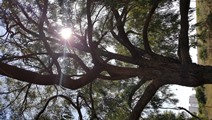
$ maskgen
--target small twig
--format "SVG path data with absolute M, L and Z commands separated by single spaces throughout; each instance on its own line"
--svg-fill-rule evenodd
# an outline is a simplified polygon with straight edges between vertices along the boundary
M 27 85 L 23 87 L 22 87 L 17 95 L 14 100 L 13 100 L 6 106 L 1 109 L 0 110 L 1 111 L 2 111 L 14 103 L 18 98 L 21 93 L 28 85 Z
M 30 88 L 32 84 L 28 84 L 27 87 L 28 87 L 26 93 L 22 104 L 25 104 L 27 102 L 27 98 L 29 91 Z
M 171 107 L 173 108 L 165 107 L 166 108 L 162 107 L 159 109 L 166 109 L 179 110 L 184 110 L 185 111 L 193 117 L 199 119 L 197 120 L 201 120 L 199 117 L 192 113 L 190 111 L 183 107 Z
M 79 93 L 78 94 L 77 99 L 81 98 L 85 103 L 90 110 L 92 110 L 91 105 L 90 107 L 86 99 L 86 98 Z
M 98 119 L 95 109 L 94 104 L 94 102 L 92 94 L 93 90 L 92 92 L 92 83 L 91 81 L 89 88 L 89 94 L 91 102 L 91 107 L 92 115 L 92 119 L 95 119 L 93 118 Z
M 21 112 L 20 110 L 21 113 L 19 114 L 23 114 L 23 113 L 27 108 L 27 97 L 29 93 L 30 88 L 32 84 L 28 84 L 27 87 L 26 93 L 25 94 L 24 99 L 22 103 L 22 106 L 20 108 Z
M 188 110 L 182 107 L 178 107 L 178 109 L 183 110 L 185 111 L 193 117 L 199 119 L 197 120 L 201 120 L 199 117 L 192 113 Z
M 0 92 L 0 96 L 2 94 L 10 94 L 17 91 L 21 91 L 22 89 L 26 87 L 25 85 L 24 87 L 16 89 L 9 91 L 4 92 Z

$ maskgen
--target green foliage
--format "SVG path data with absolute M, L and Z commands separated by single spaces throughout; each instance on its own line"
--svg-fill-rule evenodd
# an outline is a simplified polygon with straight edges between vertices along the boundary
M 117 120 L 121 120 L 126 119 L 129 115 L 131 108 L 128 104 L 129 95 L 134 88 L 138 83 L 139 82 L 135 82 L 135 77 L 133 82 L 133 79 L 132 79 L 128 81 L 113 81 L 115 82 L 109 81 L 96 81 L 92 83 L 93 89 L 92 88 L 93 95 L 92 93 L 95 110 L 99 119 L 103 119 L 110 120 L 112 119 Z M 174 105 L 179 101 L 173 97 L 175 96 L 169 88 L 169 86 L 163 86 L 157 93 L 153 98 L 146 108 L 145 111 L 145 115 L 150 115 L 148 114 L 155 113 L 155 114 L 159 113 L 160 109 L 165 103 L 170 105 Z M 146 84 L 144 85 L 139 87 L 133 98 L 132 105 L 134 104 L 134 99 L 138 98 L 143 92 L 145 89 Z M 87 99 L 91 99 L 89 97 L 90 92 L 88 87 L 82 91 Z M 91 116 L 92 112 L 88 109 L 87 113 Z
M 199 110 L 200 114 L 201 114 L 205 113 L 202 111 L 204 111 L 204 107 L 206 103 L 206 100 L 204 91 L 204 89 L 205 91 L 204 86 L 199 86 L 201 87 L 197 87 L 196 90 L 196 96 L 199 106 Z
M 189 115 L 186 115 L 186 114 L 182 112 L 177 114 L 170 111 L 166 111 L 160 114 L 154 115 L 156 114 L 151 114 L 146 118 L 143 119 L 146 120 L 196 120 L 196 118 L 191 118 L 187 116 Z
M 162 106 L 163 108 L 163 103 L 167 103 L 171 105 L 172 103 L 173 105 L 176 104 L 178 101 L 179 100 L 174 98 L 175 96 L 174 92 L 173 94 L 172 92 L 169 88 L 169 86 L 165 86 L 161 88 L 156 95 L 155 94 L 150 102 L 151 107 L 152 105 L 152 109 L 154 109 L 154 112 L 158 112 L 158 108 L 159 110 Z
M 212 12 L 210 12 L 207 16 L 206 20 L 207 26 L 211 32 L 212 28 Z
M 178 13 L 176 9 L 171 9 L 169 8 L 173 8 L 173 5 L 171 1 L 167 2 L 164 2 L 157 10 L 156 14 L 153 15 L 153 18 L 150 24 L 149 31 L 148 36 L 149 34 L 149 40 L 153 50 L 157 53 L 168 56 L 175 57 L 176 57 L 177 42 L 175 41 L 178 39 L 179 29 L 179 11 Z M 141 3 L 145 1 L 139 1 L 135 3 L 135 7 L 130 11 L 129 15 L 129 19 L 127 23 L 127 29 L 132 30 L 132 28 L 135 33 L 139 33 L 142 31 L 143 27 L 147 14 L 149 10 L 149 6 L 147 4 L 143 4 Z M 142 38 L 142 34 L 138 35 L 134 34 L 132 35 L 136 36 L 131 42 L 140 47 L 143 48 L 143 46 L 141 46 L 143 42 L 141 38 Z M 170 9 L 171 10 L 166 11 L 162 9 Z M 150 4 L 152 3 L 149 0 Z
M 199 86 L 201 87 L 197 87 L 196 90 L 196 97 L 198 101 L 202 104 L 206 104 L 206 99 L 204 93 L 204 86 Z
M 116 81 L 117 82 L 103 81 L 95 81 L 92 86 L 94 86 L 93 87 L 92 91 L 94 92 L 93 95 L 93 100 L 95 104 L 95 110 L 99 118 L 102 119 L 111 120 L 109 119 L 121 120 L 127 117 L 130 112 L 129 105 L 128 107 L 127 101 L 127 97 L 125 89 L 124 89 L 128 83 L 123 83 Z M 87 93 L 88 96 L 84 96 L 86 97 L 90 100 L 89 95 L 90 94 L 88 89 L 86 90 L 85 88 L 85 94 Z M 90 115 L 92 111 L 88 110 L 88 111 Z
M 204 61 L 208 58 L 207 51 L 207 50 L 206 46 L 202 46 L 198 49 L 200 49 L 199 52 L 198 57 Z

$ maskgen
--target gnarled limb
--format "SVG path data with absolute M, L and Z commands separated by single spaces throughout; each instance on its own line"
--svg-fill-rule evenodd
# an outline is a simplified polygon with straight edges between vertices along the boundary
M 181 28 L 180 29 L 180 33 L 178 45 L 178 56 L 182 64 L 187 64 L 192 63 L 192 62 L 189 52 L 189 39 L 188 34 L 189 26 L 188 15 L 190 3 L 190 0 L 180 0 L 180 11 L 181 19 L 180 24 Z
M 71 79 L 70 76 L 64 75 L 63 75 L 62 79 L 60 75 L 52 74 L 54 75 L 42 75 L 35 72 L 34 72 L 27 70 L 22 69 L 14 66 L 3 63 L 0 62 L 0 74 L 6 76 L 19 80 L 25 82 L 27 82 L 40 85 L 60 85 L 67 88 L 72 89 L 77 89 L 82 87 L 86 85 L 92 81 L 95 80 L 102 70 L 103 69 L 96 67 L 98 68 L 93 68 L 93 70 L 91 70 L 86 74 L 80 78 L 75 80 L 76 79 Z
M 148 85 L 143 94 L 138 101 L 132 111 L 129 117 L 129 120 L 139 120 L 141 113 L 145 107 L 155 94 L 157 91 L 162 85 L 158 80 L 156 81 L 157 80 L 153 81 Z

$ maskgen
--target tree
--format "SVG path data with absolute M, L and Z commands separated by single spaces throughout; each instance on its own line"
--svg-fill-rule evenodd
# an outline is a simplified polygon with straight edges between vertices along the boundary
M 186 114 L 182 112 L 177 114 L 170 111 L 166 111 L 161 114 L 156 115 L 152 114 L 150 115 L 146 118 L 143 119 L 145 120 L 197 120 L 197 118 L 190 118 L 186 115 L 184 115 Z
M 123 0 L 119 1 L 109 0 L 87 0 L 71 1 L 65 0 L 61 1 L 47 0 L 26 0 L 22 1 L 16 0 L 3 0 L 0 9 L 1 21 L 7 31 L 1 37 L 1 41 L 0 74 L 9 78 L 13 78 L 9 81 L 19 80 L 19 88 L 10 89 L 14 86 L 9 86 L 8 90 L 18 91 L 16 95 L 18 100 L 19 93 L 23 92 L 26 93 L 22 104 L 29 103 L 28 96 L 32 96 L 40 91 L 52 92 L 52 88 L 56 90 L 56 95 L 52 96 L 46 96 L 47 100 L 43 104 L 43 109 L 39 112 L 38 117 L 49 107 L 49 104 L 54 105 L 54 100 L 60 98 L 72 105 L 71 109 L 75 109 L 78 114 L 80 119 L 83 119 L 81 109 L 83 105 L 90 110 L 92 118 L 98 118 L 94 106 L 94 97 L 98 97 L 98 94 L 93 93 L 93 84 L 98 83 L 110 90 L 110 86 L 104 86 L 101 82 L 119 81 L 125 83 L 129 81 L 135 85 L 129 95 L 129 99 L 132 109 L 127 110 L 130 112 L 129 119 L 139 119 L 143 110 L 159 89 L 164 85 L 173 84 L 190 87 L 194 87 L 212 83 L 212 67 L 200 65 L 192 63 L 189 51 L 190 46 L 189 39 L 189 10 L 190 0 L 180 0 L 179 5 L 179 12 L 177 12 L 170 7 L 174 1 L 166 0 L 131 0 L 127 1 Z M 63 27 L 72 27 L 72 37 L 67 40 L 61 37 L 59 30 Z M 80 92 L 74 92 L 79 90 L 90 91 L 87 96 L 82 96 Z M 59 89 L 65 92 L 69 89 L 74 90 L 70 93 L 60 94 Z M 139 89 L 143 90 L 138 94 L 135 99 L 134 95 Z M 42 85 L 47 86 L 54 86 L 47 89 L 43 89 Z M 66 116 L 66 108 L 60 111 Z M 30 106 L 25 106 L 22 111 L 26 110 Z M 76 101 L 70 96 L 75 95 Z M 31 102 L 39 103 L 30 99 Z M 115 52 L 110 52 L 112 48 Z M 14 84 L 13 82 L 8 85 Z

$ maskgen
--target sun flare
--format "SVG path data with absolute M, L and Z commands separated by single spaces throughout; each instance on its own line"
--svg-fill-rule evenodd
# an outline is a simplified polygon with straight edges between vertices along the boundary
M 72 34 L 72 30 L 69 28 L 63 28 L 62 30 L 61 28 L 60 34 L 62 38 L 66 40 L 70 38 Z

